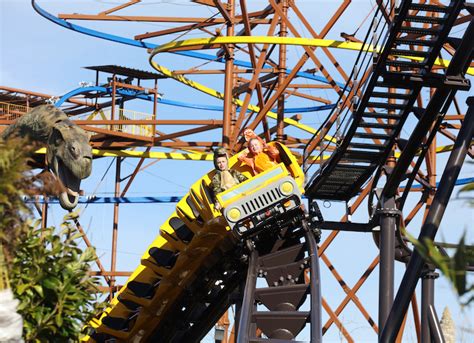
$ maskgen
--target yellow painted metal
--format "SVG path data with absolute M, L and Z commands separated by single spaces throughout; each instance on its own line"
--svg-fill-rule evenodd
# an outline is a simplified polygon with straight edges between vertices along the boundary
M 101 124 L 99 125 L 93 124 L 89 126 L 98 127 L 105 127 L 112 131 L 117 131 L 140 136 L 151 137 L 153 136 L 153 125 L 151 124 L 146 125 L 142 124 L 139 125 L 135 124 Z M 117 120 L 152 120 L 154 115 L 146 113 L 120 108 L 115 110 L 116 115 L 118 116 Z M 110 108 L 108 109 L 101 109 L 97 110 L 90 114 L 87 118 L 88 120 L 92 120 L 98 117 L 102 120 L 112 120 L 112 112 Z
M 175 41 L 159 46 L 153 50 L 152 55 L 162 52 L 172 52 L 177 50 L 190 49 L 207 49 L 219 47 L 225 44 L 275 44 L 320 47 L 358 51 L 363 50 L 369 52 L 381 52 L 382 48 L 367 44 L 358 43 L 358 42 L 341 41 L 326 39 L 320 39 L 296 37 L 281 37 L 259 36 L 221 36 L 223 37 L 203 38 L 197 38 L 179 41 Z M 450 60 L 436 58 L 435 65 L 446 68 L 450 65 Z M 397 57 L 411 60 L 422 61 L 423 57 L 397 55 Z M 474 75 L 474 66 L 467 69 L 467 74 Z
M 186 153 L 164 152 L 151 152 L 153 151 L 145 152 L 147 151 L 117 150 L 93 149 L 92 151 L 94 156 L 101 157 L 120 157 L 143 158 L 158 159 L 177 160 L 200 161 L 213 161 L 213 155 L 206 153 Z M 46 154 L 46 148 L 41 148 L 36 151 L 37 154 Z
M 175 74 L 175 73 L 165 67 L 154 62 L 153 59 L 156 54 L 154 51 L 150 56 L 149 61 L 153 68 L 162 74 L 168 77 L 172 78 L 181 83 L 188 86 L 221 100 L 225 99 L 223 93 L 187 78 L 182 75 Z M 284 118 L 284 122 L 289 125 L 296 127 L 304 131 L 314 134 L 320 132 L 308 125 L 302 124 L 295 120 L 290 118 Z M 260 107 L 251 104 L 248 106 L 248 110 L 258 113 L 260 111 Z M 244 102 L 237 98 L 232 98 L 233 103 L 238 106 L 242 106 Z M 269 117 L 276 120 L 277 118 L 277 114 L 271 111 L 269 111 L 265 114 Z M 327 135 L 323 138 L 326 140 L 335 143 L 336 139 L 331 136 Z
M 280 187 L 281 192 L 285 195 L 288 195 L 292 193 L 294 189 L 293 185 L 292 183 L 287 181 L 288 182 L 284 182 Z
M 218 263 L 219 259 L 222 254 L 235 248 L 236 240 L 235 236 L 229 233 L 229 229 L 220 212 L 214 209 L 214 199 L 210 198 L 210 192 L 205 190 L 210 186 L 215 171 L 213 170 L 194 183 L 189 192 L 176 206 L 176 210 L 165 223 L 161 226 L 159 235 L 148 248 L 143 255 L 140 264 L 110 303 L 104 312 L 93 319 L 87 326 L 98 333 L 105 333 L 114 336 L 123 341 L 148 340 L 151 333 L 167 315 L 169 309 L 173 307 L 176 301 L 199 274 L 202 267 L 211 263 Z M 140 305 L 142 309 L 134 321 L 129 322 L 130 327 L 125 330 L 116 330 L 106 325 L 105 317 L 109 317 L 127 320 L 134 312 L 125 306 L 124 300 Z M 295 179 L 301 189 L 304 183 L 304 175 L 297 163 L 296 159 L 286 147 L 278 143 L 272 142 L 268 144 L 278 145 L 290 162 L 288 169 Z M 162 249 L 175 254 L 177 258 L 175 264 L 170 267 L 159 265 L 153 256 L 153 249 Z M 193 234 L 193 238 L 189 241 L 183 241 L 173 228 L 172 220 L 182 222 Z M 152 290 L 155 284 L 156 290 L 150 293 L 147 297 L 139 296 L 132 291 L 137 282 L 148 285 Z M 237 154 L 229 159 L 229 165 L 250 177 L 249 168 L 238 161 Z M 87 336 L 81 341 L 88 342 L 95 342 L 92 336 Z
M 213 154 L 205 153 L 184 153 L 162 152 L 122 150 L 93 149 L 93 155 L 99 157 L 119 157 L 142 158 L 156 159 L 177 160 L 200 161 L 213 161 Z M 452 151 L 454 145 L 447 145 L 445 146 L 440 146 L 436 148 L 436 153 L 442 153 Z M 46 148 L 41 148 L 36 151 L 37 154 L 46 154 Z M 312 156 L 308 159 L 313 162 L 320 160 L 320 157 Z M 401 152 L 396 152 L 394 157 L 399 157 Z M 329 159 L 329 155 L 323 156 L 323 160 Z M 474 141 L 472 141 L 470 145 L 474 145 Z
M 231 221 L 236 221 L 241 217 L 241 213 L 239 209 L 235 208 L 234 208 L 230 210 L 229 209 L 228 215 L 229 219 L 233 220 Z

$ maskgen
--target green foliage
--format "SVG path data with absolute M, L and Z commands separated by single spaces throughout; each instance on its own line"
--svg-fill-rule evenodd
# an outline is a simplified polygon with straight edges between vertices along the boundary
M 465 235 L 464 233 L 460 240 L 453 256 L 448 256 L 440 252 L 431 239 L 424 239 L 422 243 L 409 235 L 408 237 L 422 257 L 429 263 L 433 265 L 437 268 L 446 276 L 453 286 L 459 297 L 465 297 L 464 305 L 467 305 L 474 301 L 474 284 L 468 284 L 466 266 L 470 265 L 474 265 L 474 247 L 465 245 Z
M 474 265 L 474 246 L 465 244 L 465 232 L 462 236 L 452 257 L 441 253 L 432 240 L 425 239 L 422 243 L 407 233 L 408 238 L 412 243 L 423 258 L 429 263 L 433 265 L 441 271 L 446 276 L 453 286 L 460 298 L 465 298 L 461 302 L 465 305 L 469 305 L 474 302 L 474 283 L 469 284 L 465 267 Z M 459 193 L 471 192 L 474 191 L 474 183 L 468 183 L 459 190 Z M 474 206 L 472 195 L 467 198 L 469 205 Z M 468 163 L 473 164 L 470 160 Z
M 61 342 L 78 341 L 82 325 L 96 312 L 95 297 L 97 281 L 88 275 L 90 262 L 95 258 L 95 252 L 89 248 L 82 252 L 76 241 L 80 236 L 71 224 L 75 214 L 69 215 L 59 230 L 52 227 L 42 230 L 38 224 L 30 225 L 31 211 L 25 206 L 22 196 L 48 192 L 43 186 L 53 187 L 46 182 L 44 175 L 34 176 L 28 172 L 30 159 L 33 149 L 25 140 L 11 139 L 5 141 L 0 138 L 0 248 L 4 247 L 6 261 L 0 261 L 0 275 L 7 275 L 16 298 L 20 301 L 18 311 L 23 317 L 25 342 Z M 8 268 L 8 274 L 5 273 L 5 264 Z
M 24 325 L 24 339 L 29 342 L 50 342 L 77 341 L 82 326 L 95 311 L 94 306 L 97 280 L 88 275 L 90 261 L 94 260 L 95 252 L 91 247 L 83 251 L 77 246 L 76 240 L 82 236 L 74 230 L 71 221 L 73 215 L 68 215 L 61 227 L 61 231 L 57 233 L 53 226 L 42 230 L 37 224 L 21 234 L 16 250 L 12 271 L 10 276 L 12 288 L 16 297 L 20 300 L 18 311 L 23 317 Z
M 474 182 L 470 182 L 472 183 L 469 183 L 463 186 L 460 190 L 460 192 L 473 191 L 474 191 Z
M 25 229 L 25 219 L 29 212 L 21 197 L 27 189 L 31 188 L 33 182 L 30 175 L 25 172 L 28 169 L 26 156 L 29 152 L 30 148 L 24 144 L 24 141 L 11 139 L 7 141 L 0 139 L 0 245 L 5 246 L 5 253 L 8 263 L 11 259 L 11 257 L 18 234 Z

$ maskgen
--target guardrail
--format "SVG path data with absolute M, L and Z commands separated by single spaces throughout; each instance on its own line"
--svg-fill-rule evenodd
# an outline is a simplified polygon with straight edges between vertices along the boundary
M 90 114 L 85 118 L 88 120 L 92 120 L 96 119 L 103 120 L 120 120 L 120 124 L 95 124 L 89 126 L 106 128 L 112 131 L 121 132 L 140 136 L 151 137 L 154 135 L 154 131 L 153 124 L 124 124 L 123 121 L 150 120 L 154 120 L 153 115 L 148 113 L 144 113 L 136 111 L 124 109 L 115 109 L 113 115 L 111 109 L 100 109 Z
M 29 107 L 27 106 L 20 105 L 2 102 L 0 102 L 0 119 L 12 120 L 16 120 L 17 119 L 21 116 L 25 114 L 29 111 Z

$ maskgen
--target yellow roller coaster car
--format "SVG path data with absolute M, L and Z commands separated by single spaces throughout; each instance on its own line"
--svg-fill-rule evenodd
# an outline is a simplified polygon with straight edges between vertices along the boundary
M 301 197 L 303 190 L 303 174 L 294 157 L 285 146 L 277 143 L 271 143 L 279 148 L 282 162 L 275 166 L 216 196 L 219 203 L 223 209 L 224 216 L 230 228 L 239 236 L 248 236 L 259 232 L 263 229 L 277 228 L 285 225 L 289 220 L 293 220 L 297 215 L 295 211 L 301 212 Z M 237 165 L 232 168 L 242 168 Z
M 86 330 L 87 334 L 82 341 L 92 342 L 117 341 L 135 342 L 158 341 L 156 334 L 166 331 L 167 323 L 173 312 L 185 316 L 179 304 L 186 291 L 190 290 L 210 270 L 221 263 L 223 258 L 235 249 L 242 236 L 267 228 L 269 224 L 290 219 L 299 208 L 303 191 L 304 175 L 295 158 L 285 146 L 274 142 L 270 142 L 280 150 L 281 163 L 271 169 L 252 178 L 250 168 L 239 161 L 236 154 L 229 161 L 229 165 L 247 176 L 248 180 L 218 195 L 212 194 L 210 184 L 215 171 L 211 171 L 193 184 L 189 192 L 176 206 L 176 210 L 161 227 L 158 237 L 154 240 L 142 257 L 141 263 L 113 299 L 105 310 L 88 323 Z M 222 207 L 222 212 L 215 209 L 214 205 L 216 197 Z

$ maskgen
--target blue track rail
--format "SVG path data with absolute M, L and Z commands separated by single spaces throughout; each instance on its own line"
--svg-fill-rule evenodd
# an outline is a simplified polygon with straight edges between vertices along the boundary
M 148 49 L 155 49 L 158 45 L 115 35 L 102 32 L 71 23 L 57 17 L 40 7 L 35 0 L 31 1 L 33 7 L 37 13 L 56 24 L 73 31 L 94 37 L 111 41 L 131 46 Z M 223 58 L 216 58 L 216 56 L 192 51 L 185 51 L 183 52 L 173 52 L 177 55 L 222 63 L 226 63 Z M 327 84 L 331 83 L 324 77 L 305 72 L 298 72 L 296 76 L 320 82 Z M 234 61 L 234 65 L 247 68 L 252 68 L 252 63 L 236 59 Z M 343 88 L 345 84 L 337 81 L 335 82 L 339 87 Z M 291 69 L 285 69 L 287 74 L 291 73 Z M 266 68 L 271 66 L 264 65 L 265 69 Z

